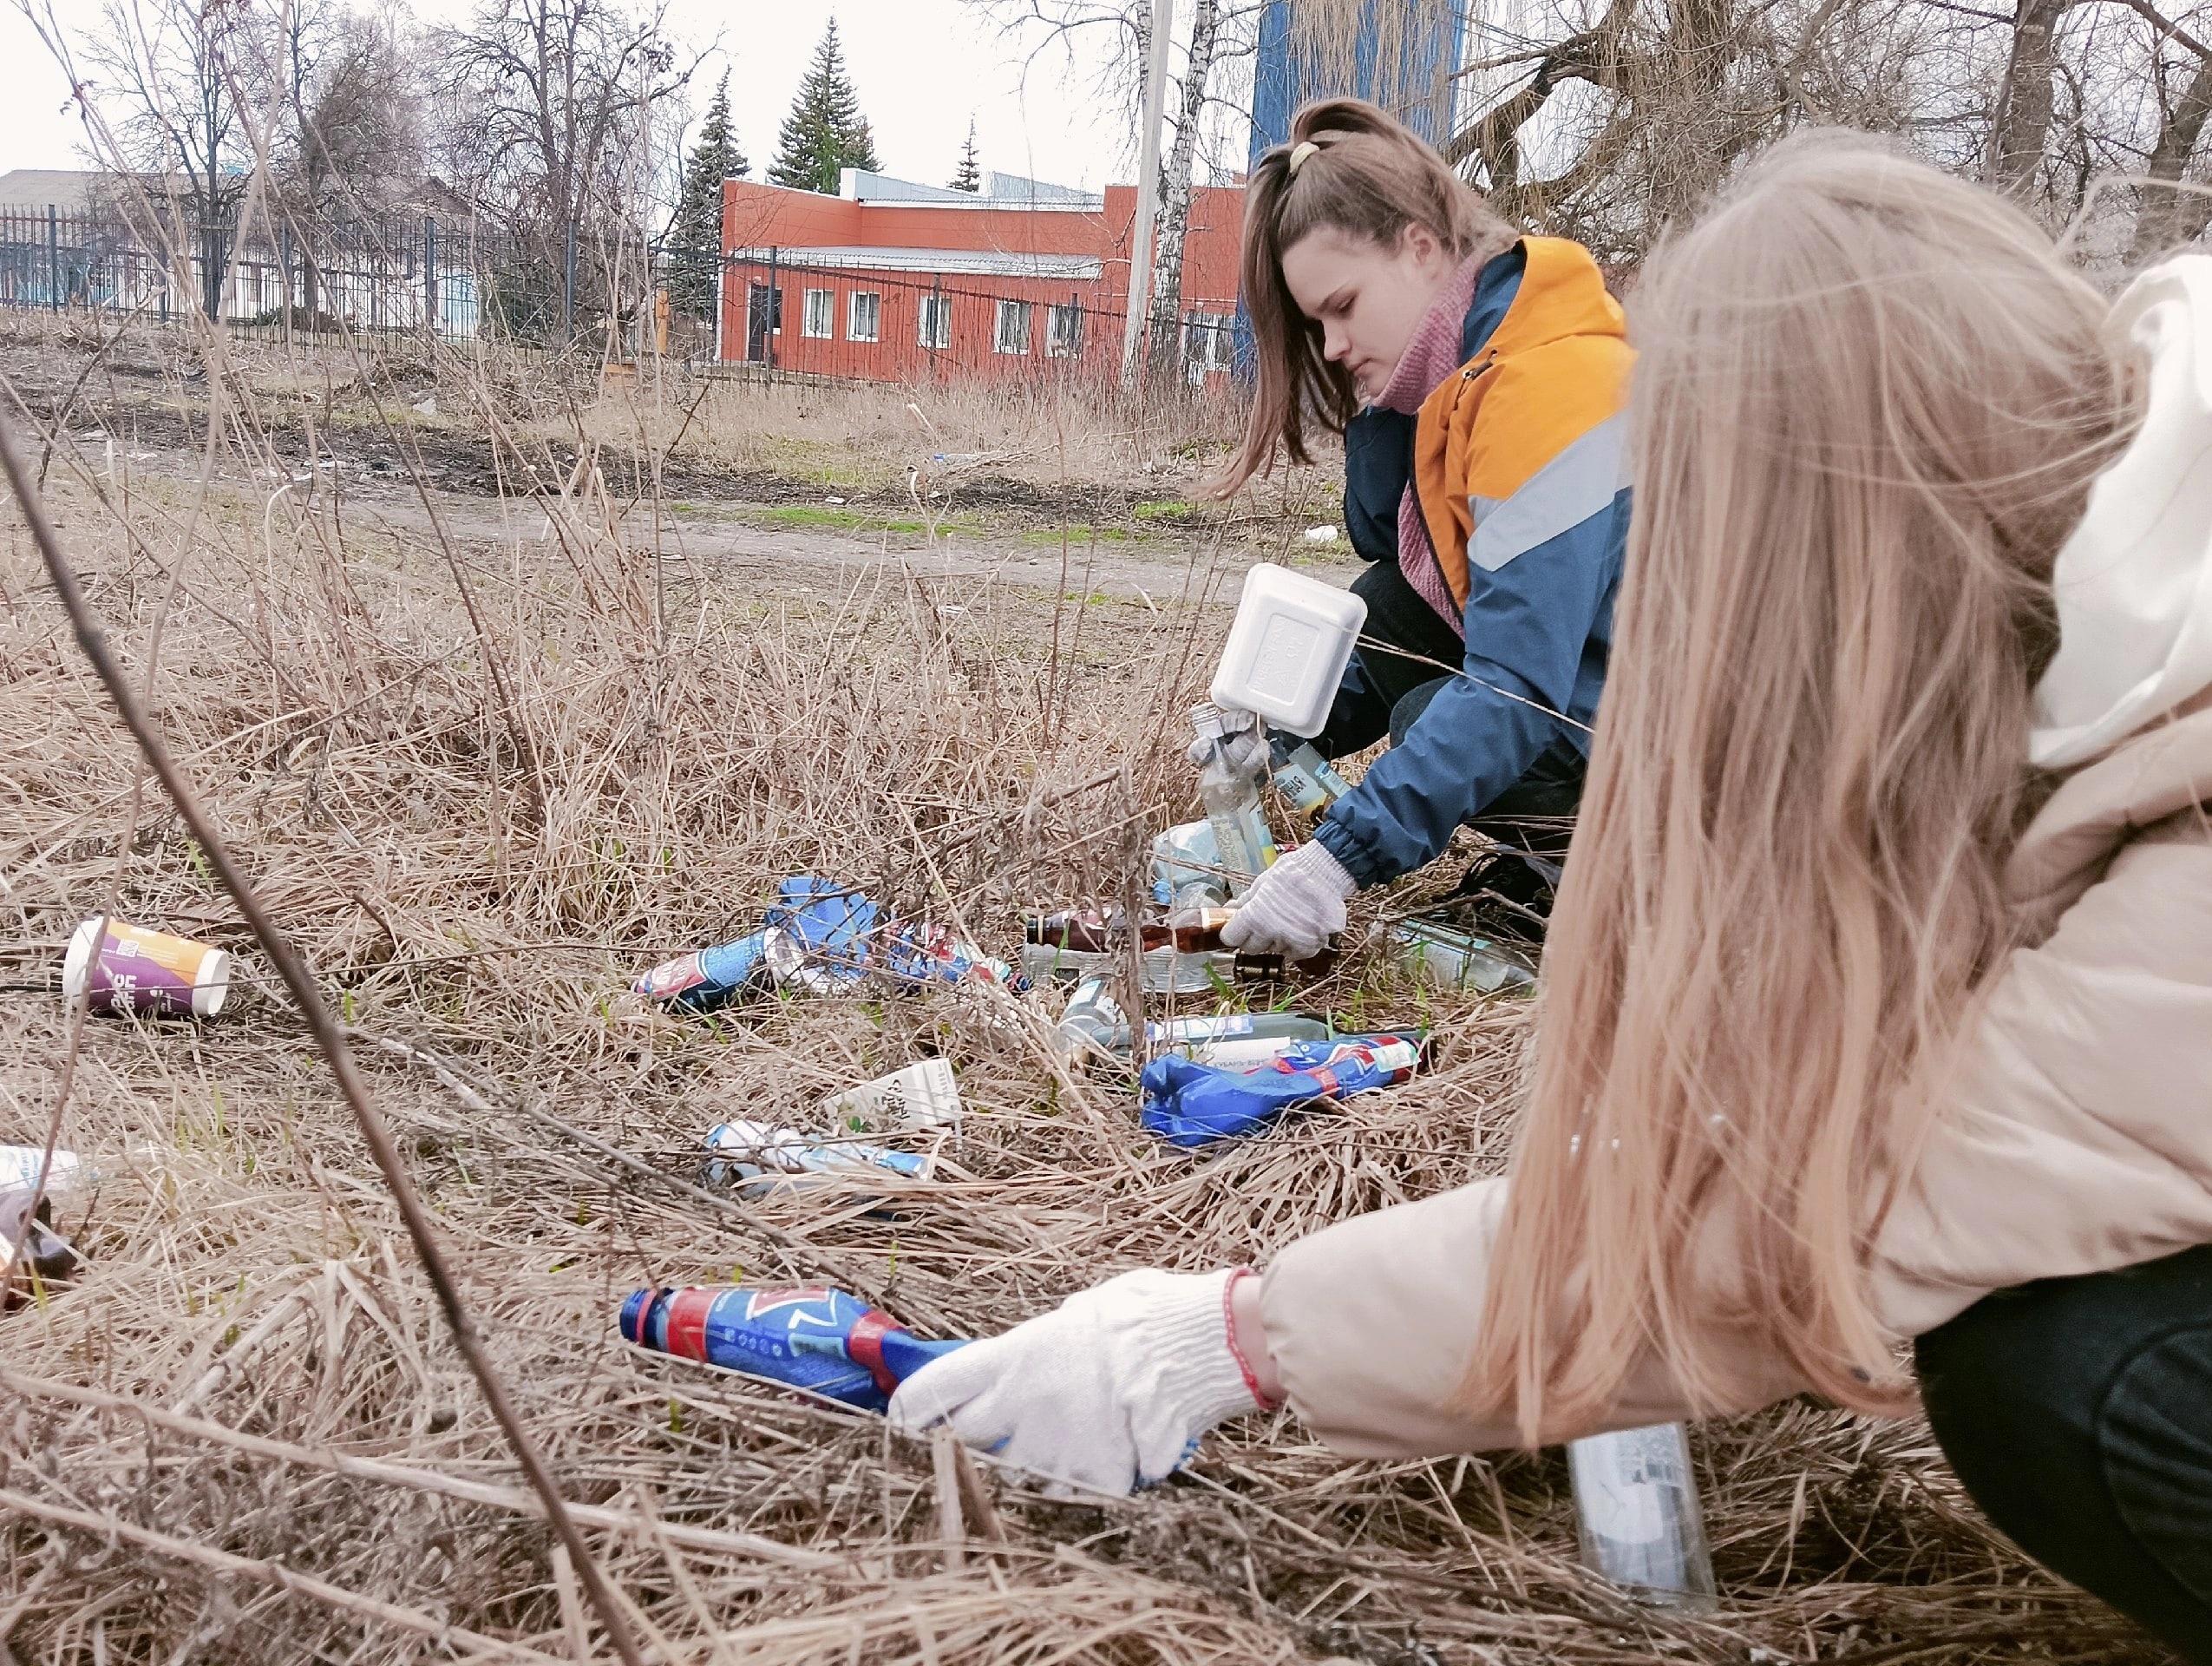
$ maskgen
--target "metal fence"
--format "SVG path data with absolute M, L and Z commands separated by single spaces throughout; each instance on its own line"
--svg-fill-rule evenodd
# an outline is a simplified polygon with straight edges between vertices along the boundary
M 0 307 L 103 312 L 165 320 L 200 310 L 230 325 L 427 334 L 455 340 L 496 334 L 544 345 L 559 345 L 612 309 L 579 293 L 589 271 L 578 261 L 573 229 L 565 251 L 533 252 L 471 222 L 416 215 L 281 225 L 242 235 L 234 223 L 175 221 L 157 231 L 123 213 L 47 207 L 0 209 Z
M 453 341 L 489 338 L 555 350 L 573 344 L 621 359 L 662 352 L 742 376 L 895 383 L 1117 380 L 1122 365 L 1125 317 L 1090 262 L 1044 257 L 1022 272 L 965 276 L 851 263 L 795 264 L 779 255 L 658 246 L 619 261 L 584 247 L 576 226 L 529 246 L 473 223 L 424 215 L 281 224 L 242 233 L 234 223 L 175 220 L 154 233 L 134 214 L 49 207 L 0 209 L 0 308 L 101 312 L 166 322 L 200 312 L 236 327 L 426 335 Z M 1240 339 L 1234 313 L 1219 305 L 1189 309 L 1165 331 L 1148 323 L 1140 355 L 1148 384 L 1204 392 L 1227 387 Z

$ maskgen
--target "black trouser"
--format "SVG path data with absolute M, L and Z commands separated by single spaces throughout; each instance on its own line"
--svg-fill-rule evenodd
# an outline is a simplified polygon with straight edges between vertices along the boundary
M 1350 586 L 1369 607 L 1358 656 L 1358 676 L 1366 698 L 1358 702 L 1340 701 L 1316 745 L 1326 758 L 1365 749 L 1386 734 L 1397 746 L 1429 704 L 1453 679 L 1451 672 L 1465 658 L 1463 641 L 1405 579 L 1395 561 L 1371 563 Z M 1567 849 L 1583 785 L 1587 760 L 1562 736 L 1522 775 L 1466 824 L 1505 847 L 1554 856 Z
M 2113 1273 L 2040 1282 L 1995 1293 L 1917 1342 L 1922 1394 L 1937 1438 L 1968 1492 L 1991 1520 L 2041 1563 L 2125 1613 L 2193 1662 L 2212 1663 L 2212 1245 Z

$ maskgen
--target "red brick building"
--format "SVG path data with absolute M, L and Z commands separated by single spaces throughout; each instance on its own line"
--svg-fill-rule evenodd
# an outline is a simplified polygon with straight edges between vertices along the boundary
M 1133 186 L 1090 194 L 993 173 L 980 194 L 962 193 L 848 169 L 838 197 L 735 180 L 726 181 L 717 357 L 794 372 L 887 381 L 917 381 L 947 376 L 1011 379 L 1073 370 L 1119 371 L 1135 198 Z M 1184 362 L 1194 380 L 1225 372 L 1229 363 L 1243 193 L 1240 187 L 1194 190 L 1186 248 L 1181 331 Z

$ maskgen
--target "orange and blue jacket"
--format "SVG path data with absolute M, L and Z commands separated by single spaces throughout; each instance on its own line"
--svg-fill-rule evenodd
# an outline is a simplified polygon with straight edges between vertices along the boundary
M 1463 367 L 1432 392 L 1412 419 L 1379 410 L 1362 413 L 1347 431 L 1346 519 L 1356 547 L 1372 560 L 1397 557 L 1397 508 L 1408 481 L 1465 630 L 1463 669 L 1320 823 L 1315 835 L 1362 887 L 1384 882 L 1433 861 L 1463 823 L 1479 816 L 1549 748 L 1564 743 L 1586 758 L 1607 668 L 1629 515 L 1624 405 L 1631 360 L 1623 315 L 1587 251 L 1565 239 L 1527 238 L 1481 271 L 1462 333 Z M 1338 695 L 1338 713 L 1373 703 L 1360 650 Z

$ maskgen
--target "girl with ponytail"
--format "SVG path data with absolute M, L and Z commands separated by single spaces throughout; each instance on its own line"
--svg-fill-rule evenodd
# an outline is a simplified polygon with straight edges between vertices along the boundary
M 1371 563 L 1351 587 L 1368 602 L 1367 628 L 1316 745 L 1328 758 L 1362 750 L 1389 736 L 1391 748 L 1324 817 L 1312 840 L 1260 878 L 1224 936 L 1234 946 L 1306 957 L 1344 923 L 1345 897 L 1433 862 L 1463 823 L 1489 836 L 1497 852 L 1466 876 L 1458 922 L 1492 935 L 1537 938 L 1577 801 L 1605 670 L 1627 514 L 1619 416 L 1629 359 L 1620 313 L 1588 253 L 1564 239 L 1520 237 L 1422 140 L 1368 103 L 1333 100 L 1299 111 L 1290 143 L 1262 156 L 1248 187 L 1241 279 L 1257 356 L 1253 402 L 1244 444 L 1212 487 L 1227 495 L 1283 456 L 1303 462 L 1317 430 L 1342 433 L 1346 456 L 1345 516 L 1354 548 Z

